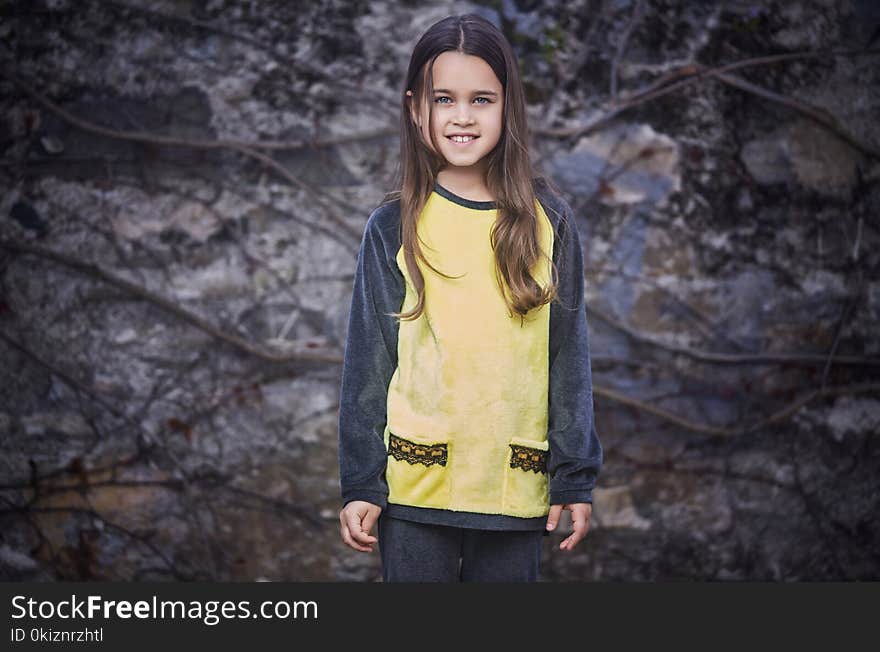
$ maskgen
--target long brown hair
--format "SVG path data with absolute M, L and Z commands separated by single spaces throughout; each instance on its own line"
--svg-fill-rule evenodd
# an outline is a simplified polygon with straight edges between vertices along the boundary
M 495 199 L 497 218 L 491 232 L 491 241 L 495 256 L 496 278 L 510 309 L 522 317 L 531 309 L 550 302 L 556 295 L 559 280 L 556 266 L 551 259 L 552 279 L 549 287 L 541 287 L 529 273 L 540 257 L 549 257 L 540 250 L 532 168 L 528 148 L 528 130 L 525 98 L 516 57 L 507 39 L 491 22 L 475 13 L 444 18 L 425 32 L 414 48 L 401 94 L 400 129 L 400 156 L 393 191 L 386 194 L 383 203 L 400 199 L 401 240 L 408 272 L 418 297 L 417 305 L 408 313 L 392 313 L 399 319 L 418 319 L 425 307 L 425 282 L 416 260 L 416 256 L 436 273 L 447 278 L 451 277 L 436 269 L 424 256 L 417 230 L 417 220 L 434 187 L 438 172 L 448 163 L 441 153 L 432 128 L 433 103 L 429 101 L 428 130 L 435 151 L 431 151 L 414 122 L 408 100 L 422 108 L 425 98 L 433 97 L 433 63 L 445 51 L 454 51 L 482 58 L 491 67 L 503 88 L 502 132 L 496 147 L 488 154 L 485 183 Z M 407 96 L 406 90 L 412 90 L 412 97 Z

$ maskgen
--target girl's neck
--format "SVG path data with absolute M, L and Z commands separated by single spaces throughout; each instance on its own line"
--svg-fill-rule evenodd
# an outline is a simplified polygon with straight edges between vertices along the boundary
M 475 201 L 494 201 L 495 199 L 491 194 L 481 176 L 476 176 L 472 174 L 457 174 L 448 170 L 441 170 L 437 175 L 437 183 L 455 194 L 467 199 Z

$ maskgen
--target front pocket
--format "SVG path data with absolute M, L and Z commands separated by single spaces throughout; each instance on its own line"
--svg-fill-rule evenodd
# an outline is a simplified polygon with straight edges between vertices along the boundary
M 510 441 L 504 480 L 503 503 L 504 514 L 525 517 L 543 516 L 549 513 L 549 475 L 548 471 L 549 455 L 549 440 L 533 440 L 513 437 Z
M 450 451 L 450 443 L 446 441 L 434 440 L 410 435 L 404 436 L 397 435 L 389 430 L 388 449 L 388 462 L 386 470 L 386 477 L 389 487 L 389 502 L 408 505 L 443 508 L 448 506 L 450 494 L 450 480 L 448 467 Z

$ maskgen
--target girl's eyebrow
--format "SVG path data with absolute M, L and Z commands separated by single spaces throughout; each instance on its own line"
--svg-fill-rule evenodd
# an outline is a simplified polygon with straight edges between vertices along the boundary
M 499 94 L 495 91 L 491 90 L 476 90 L 471 94 L 476 95 L 482 94 L 487 95 L 492 95 L 496 96 Z M 448 89 L 444 89 L 434 89 L 434 93 L 445 93 L 454 94 L 454 92 Z

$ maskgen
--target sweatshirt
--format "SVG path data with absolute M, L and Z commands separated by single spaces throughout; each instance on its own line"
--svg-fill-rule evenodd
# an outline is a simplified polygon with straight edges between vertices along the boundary
M 418 302 L 401 248 L 399 199 L 378 206 L 368 218 L 358 254 L 341 379 L 338 442 L 342 501 L 363 500 L 380 506 L 387 516 L 425 523 L 491 530 L 544 530 L 551 504 L 590 502 L 604 456 L 594 422 L 590 355 L 584 297 L 583 253 L 570 206 L 540 178 L 534 179 L 540 250 L 551 254 L 559 273 L 558 298 L 521 316 L 511 311 L 496 280 L 490 234 L 497 212 L 494 202 L 467 200 L 436 183 L 417 223 L 423 251 L 432 265 L 450 277 L 445 279 L 418 261 L 425 281 L 425 310 L 417 320 L 399 322 L 387 313 L 409 311 Z M 548 258 L 541 257 L 530 272 L 542 287 L 552 278 Z

